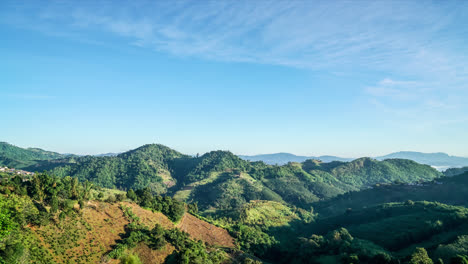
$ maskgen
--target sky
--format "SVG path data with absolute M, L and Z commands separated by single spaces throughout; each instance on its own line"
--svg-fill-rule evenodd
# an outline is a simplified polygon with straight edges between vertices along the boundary
M 149 143 L 160 143 L 187 154 L 202 153 L 213 150 L 229 150 L 236 154 L 252 154 L 286 152 L 302 155 L 334 155 L 346 157 L 375 156 L 403 150 L 447 153 L 468 158 L 468 1 L 197 1 L 6 1 L 0 1 L 0 140 L 24 147 L 38 147 L 63 153 L 90 154 L 125 151 Z

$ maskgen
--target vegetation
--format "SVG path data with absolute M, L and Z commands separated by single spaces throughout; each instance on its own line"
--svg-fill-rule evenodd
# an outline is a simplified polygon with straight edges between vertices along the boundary
M 19 169 L 34 165 L 41 161 L 51 160 L 55 159 L 64 158 L 68 156 L 66 155 L 57 153 L 43 150 L 38 148 L 30 148 L 26 149 L 22 148 L 9 144 L 5 142 L 0 142 L 0 166 L 4 166 L 11 167 Z
M 453 176 L 460 175 L 466 172 L 468 172 L 468 167 L 464 167 L 460 168 L 451 168 L 447 169 L 444 173 L 445 176 Z
M 257 263 L 262 260 L 272 263 L 465 263 L 468 255 L 468 213 L 466 195 L 468 191 L 468 173 L 453 175 L 456 170 L 446 172 L 447 177 L 430 167 L 407 160 L 391 159 L 380 161 L 364 158 L 348 162 L 324 162 L 313 160 L 279 166 L 245 161 L 227 151 L 213 151 L 197 157 L 186 156 L 161 145 L 147 145 L 112 157 L 54 156 L 50 154 L 34 159 L 18 151 L 15 158 L 19 160 L 34 160 L 25 168 L 48 172 L 23 176 L 6 173 L 0 173 L 0 263 L 93 263 L 110 258 L 126 263 L 147 263 L 155 254 L 162 263 Z M 187 221 L 207 221 L 219 227 L 228 242 L 222 246 L 233 247 L 232 238 L 237 248 L 226 249 L 209 243 L 209 236 L 195 236 L 187 227 Z M 219 235 L 207 222 L 196 228 Z M 103 245 L 102 235 L 109 236 Z
M 142 206 L 146 208 L 149 208 L 155 211 L 161 212 L 167 216 L 172 222 L 177 222 L 181 219 L 185 212 L 185 204 L 179 201 L 168 196 L 153 195 L 149 187 L 137 191 L 134 196 L 130 190 L 129 194 L 133 199 L 135 201 Z

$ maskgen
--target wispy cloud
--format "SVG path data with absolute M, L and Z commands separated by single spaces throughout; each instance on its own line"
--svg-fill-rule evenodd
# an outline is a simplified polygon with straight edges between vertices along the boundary
M 459 36 L 468 35 L 467 27 L 452 27 L 466 21 L 467 2 L 446 3 L 386 1 L 368 2 L 330 1 L 204 1 L 188 2 L 184 1 L 156 2 L 130 1 L 117 5 L 102 1 L 81 3 L 61 1 L 34 9 L 35 16 L 22 19 L 33 25 L 46 25 L 50 29 L 75 32 L 94 31 L 109 33 L 126 38 L 129 44 L 150 48 L 180 56 L 194 56 L 213 60 L 251 62 L 312 69 L 340 69 L 359 68 L 405 72 L 412 74 L 441 73 L 461 76 L 466 73 L 466 65 L 460 62 L 465 56 L 460 57 L 461 52 L 455 52 L 456 48 L 463 47 Z
M 364 87 L 364 92 L 375 106 L 379 105 L 385 112 L 392 108 L 404 115 L 442 115 L 452 114 L 464 107 L 462 98 L 467 99 L 468 62 L 468 1 L 441 2 L 421 1 L 410 2 L 394 1 L 260 1 L 124 1 L 117 5 L 113 2 L 101 1 L 86 2 L 62 1 L 26 5 L 14 3 L 8 11 L 0 12 L 0 23 L 8 23 L 66 37 L 85 38 L 87 42 L 105 43 L 109 36 L 116 37 L 128 44 L 179 56 L 221 61 L 259 63 L 333 72 L 350 75 L 356 72 L 374 72 L 390 76 L 370 86 Z

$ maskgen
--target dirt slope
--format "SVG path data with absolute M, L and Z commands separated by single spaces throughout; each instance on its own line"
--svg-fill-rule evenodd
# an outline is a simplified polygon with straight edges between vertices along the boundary
M 215 226 L 197 218 L 189 213 L 185 213 L 182 219 L 177 227 L 186 232 L 189 233 L 192 238 L 196 240 L 201 240 L 206 242 L 211 245 L 226 247 L 234 247 L 234 240 L 225 229 Z

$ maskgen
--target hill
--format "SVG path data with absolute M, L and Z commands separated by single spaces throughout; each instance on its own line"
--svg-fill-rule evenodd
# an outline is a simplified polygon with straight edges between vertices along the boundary
M 316 203 L 350 191 L 355 191 L 369 188 L 376 184 L 399 182 L 408 183 L 433 180 L 443 175 L 427 165 L 422 165 L 409 160 L 391 159 L 380 161 L 369 158 L 362 158 L 347 162 L 338 161 L 324 162 L 317 160 L 307 160 L 301 163 L 292 162 L 281 166 L 246 161 L 228 151 L 212 151 L 198 157 L 190 157 L 160 144 L 150 144 L 113 156 L 69 156 L 64 158 L 41 161 L 24 169 L 32 171 L 45 171 L 61 177 L 70 176 L 77 178 L 82 182 L 89 181 L 100 187 L 124 190 L 149 188 L 154 193 L 169 195 L 186 202 L 197 202 L 201 213 L 206 215 L 218 212 L 222 214 L 224 210 L 233 210 L 253 200 L 265 200 L 282 202 L 309 210 Z
M 392 159 L 407 159 L 415 161 L 419 163 L 424 164 L 430 165 L 439 169 L 439 170 L 443 170 L 454 167 L 459 167 L 468 166 L 468 158 L 464 157 L 451 156 L 445 153 L 426 153 L 407 151 L 403 151 L 399 152 L 393 153 L 383 156 L 377 157 L 375 158 L 379 160 Z
M 176 181 L 171 175 L 169 163 L 173 162 L 176 159 L 183 159 L 189 157 L 162 145 L 154 144 L 149 144 L 127 152 L 122 153 L 116 156 L 106 156 L 98 157 L 92 156 L 72 157 L 64 159 L 41 162 L 25 169 L 36 171 L 48 170 L 53 174 L 59 176 L 71 176 L 76 177 L 81 181 L 88 180 L 99 186 L 107 188 L 132 189 L 140 189 L 148 186 L 158 193 L 165 193 L 168 187 L 175 185 Z
M 456 176 L 440 178 L 434 181 L 414 184 L 402 184 L 378 185 L 368 189 L 356 192 L 351 192 L 341 195 L 329 200 L 317 203 L 313 206 L 320 215 L 328 216 L 340 214 L 350 209 L 357 210 L 385 203 L 396 202 L 404 202 L 409 200 L 416 201 L 426 201 L 439 202 L 454 205 L 468 206 L 468 202 L 465 197 L 468 190 L 468 173 Z
M 441 259 L 446 263 L 450 263 L 452 255 L 443 250 L 444 245 L 456 245 L 463 236 L 468 235 L 468 208 L 462 207 L 445 205 L 440 203 L 422 202 L 407 202 L 405 203 L 390 203 L 360 210 L 353 210 L 337 216 L 318 220 L 308 226 L 308 230 L 302 232 L 310 234 L 309 238 L 321 244 L 320 235 L 331 240 L 335 240 L 335 245 L 340 245 L 342 254 L 354 254 L 360 259 L 368 259 L 378 254 L 382 256 L 387 255 L 387 259 L 398 258 L 407 263 L 422 263 L 420 262 L 407 262 L 410 258 L 405 258 L 420 248 L 426 248 L 433 259 Z M 334 244 L 322 245 L 324 249 L 315 251 L 315 258 L 323 257 L 333 251 Z M 383 258 L 379 261 L 374 260 L 369 263 L 390 263 Z M 458 250 L 466 252 L 466 245 L 458 245 Z M 304 248 L 305 255 L 311 259 L 310 253 Z M 338 230 L 331 233 L 330 230 Z M 299 259 L 303 253 L 299 253 Z
M 0 166 L 4 166 L 21 169 L 36 164 L 41 161 L 48 160 L 63 158 L 67 157 L 68 155 L 58 153 L 44 150 L 37 148 L 21 148 L 10 144 L 5 142 L 0 142 Z
M 406 182 L 413 182 L 436 179 L 442 175 L 429 166 L 406 160 L 393 160 L 379 161 L 366 158 L 360 159 L 350 162 L 337 162 L 325 163 L 315 160 L 308 160 L 302 163 L 289 163 L 283 166 L 269 165 L 259 162 L 246 162 L 229 152 L 211 152 L 199 158 L 191 171 L 187 173 L 185 185 L 175 187 L 174 197 L 189 201 L 198 202 L 201 210 L 230 210 L 252 200 L 267 200 L 287 203 L 304 208 L 310 208 L 312 204 L 321 200 L 328 199 L 347 192 L 367 188 L 377 183 L 388 183 L 397 181 Z M 179 183 L 184 181 L 179 178 Z
M 444 171 L 444 175 L 447 176 L 453 176 L 462 174 L 466 172 L 468 172 L 468 166 L 460 168 L 451 168 Z
M 351 162 L 345 163 L 334 168 L 327 170 L 332 174 L 343 182 L 360 187 L 367 187 L 379 183 L 389 183 L 397 181 L 404 182 L 413 182 L 423 180 L 431 180 L 443 175 L 427 165 L 422 165 L 410 160 L 400 159 L 388 159 L 381 161 L 369 158 L 360 158 Z
M 266 164 L 262 162 L 248 162 L 227 151 L 213 151 L 198 157 L 193 157 L 182 154 L 163 145 L 151 144 L 115 156 L 99 157 L 92 156 L 74 157 L 41 162 L 26 169 L 36 171 L 49 170 L 53 175 L 77 177 L 81 181 L 88 180 L 99 186 L 107 188 L 117 188 L 123 190 L 149 188 L 156 193 L 165 193 L 186 202 L 197 202 L 201 211 L 228 210 L 239 207 L 252 200 L 268 200 L 286 203 L 308 209 L 316 202 L 331 198 L 344 193 L 370 187 L 378 183 L 389 183 L 397 181 L 406 183 L 432 180 L 442 175 L 429 166 L 416 163 L 412 161 L 395 159 L 380 161 L 368 158 L 363 158 L 348 162 L 333 161 L 328 163 L 317 160 L 307 160 L 301 163 L 290 163 L 280 166 Z

